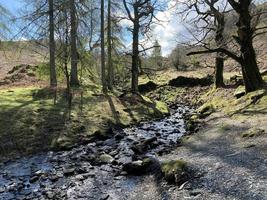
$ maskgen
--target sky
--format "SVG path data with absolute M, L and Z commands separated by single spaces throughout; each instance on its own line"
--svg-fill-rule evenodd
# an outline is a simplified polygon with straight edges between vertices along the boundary
M 145 42 L 145 46 L 152 46 L 154 41 L 157 39 L 162 47 L 162 54 L 165 56 L 169 54 L 175 48 L 177 41 L 177 35 L 184 30 L 184 28 L 177 20 L 177 18 L 174 18 L 172 9 L 167 11 L 168 12 L 161 12 L 157 13 L 157 19 L 158 17 L 161 21 L 162 19 L 161 25 L 154 25 L 153 28 L 152 35 L 152 39 L 148 41 L 142 41 Z M 0 0 L 0 4 L 4 6 L 10 10 L 15 15 L 17 11 L 23 4 L 21 0 Z M 127 48 L 130 48 L 131 44 L 131 36 L 129 32 L 124 38 L 125 40 L 125 44 Z M 128 22 L 124 22 L 125 24 L 123 25 L 127 25 Z M 169 2 L 168 6 L 170 7 L 171 5 Z
M 162 48 L 162 53 L 164 57 L 171 53 L 174 48 L 176 47 L 177 43 L 183 41 L 185 35 L 188 35 L 186 29 L 175 13 L 175 11 L 173 8 L 173 4 L 171 0 L 167 4 L 167 9 L 163 12 L 157 12 L 156 17 L 161 20 L 160 24 L 153 25 L 151 39 L 149 40 L 142 39 L 146 47 L 153 46 L 154 40 L 158 40 Z M 0 0 L 0 4 L 8 8 L 11 12 L 15 14 L 19 8 L 23 5 L 22 0 Z M 131 49 L 131 35 L 129 31 L 124 37 L 124 42 L 127 49 Z M 129 26 L 131 22 L 125 20 L 121 22 L 123 26 Z M 258 2 L 264 2 L 267 0 L 255 0 Z
M 20 8 L 22 4 L 20 0 L 0 0 L 0 4 L 7 8 L 12 12 L 14 12 L 19 8 Z

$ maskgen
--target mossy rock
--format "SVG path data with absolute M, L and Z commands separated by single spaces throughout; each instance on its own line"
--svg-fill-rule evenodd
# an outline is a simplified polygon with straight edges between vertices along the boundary
M 64 137 L 59 137 L 58 139 L 54 139 L 52 142 L 51 147 L 52 149 L 57 151 L 68 150 L 72 149 L 74 146 L 73 142 L 70 138 L 66 137 L 62 136 Z
M 161 167 L 164 177 L 166 180 L 168 182 L 173 184 L 174 183 L 178 184 L 184 181 L 184 180 L 186 176 L 187 163 L 185 161 L 181 160 L 171 160 L 173 161 L 169 161 L 162 163 Z
M 259 136 L 265 134 L 265 130 L 257 128 L 252 128 L 242 134 L 242 138 L 251 138 Z
M 102 163 L 106 163 L 110 164 L 114 162 L 114 158 L 111 156 L 107 154 L 104 154 L 100 155 L 99 159 Z
M 178 76 L 178 77 L 174 79 L 169 81 L 169 85 L 175 87 L 181 87 L 186 86 L 190 87 L 201 86 L 211 86 L 209 85 L 213 84 L 213 77 L 211 75 L 207 75 L 207 76 L 202 78 L 188 77 Z
M 245 95 L 246 94 L 245 87 L 244 86 L 240 86 L 235 90 L 234 95 L 237 99 L 238 99 Z
M 215 110 L 214 106 L 211 104 L 205 104 L 198 109 L 199 114 L 199 118 L 202 119 L 212 114 Z
M 197 121 L 199 119 L 199 115 L 195 114 L 191 116 L 190 119 L 192 121 Z

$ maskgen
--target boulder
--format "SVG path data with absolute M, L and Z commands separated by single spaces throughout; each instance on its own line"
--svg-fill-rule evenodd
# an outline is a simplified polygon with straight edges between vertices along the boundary
M 168 183 L 175 184 L 179 184 L 186 180 L 187 172 L 186 174 L 187 168 L 187 164 L 185 161 L 181 160 L 171 160 L 173 161 L 169 161 L 162 163 L 161 168 L 162 171 L 165 179 Z
M 66 176 L 70 176 L 74 175 L 75 171 L 75 168 L 68 167 L 64 167 L 63 170 L 63 174 Z
M 102 163 L 106 163 L 110 164 L 114 162 L 114 159 L 111 155 L 107 154 L 102 154 L 102 156 L 101 154 L 99 158 Z
M 216 109 L 212 106 L 214 105 L 209 104 L 207 105 L 205 104 L 198 109 L 199 117 L 201 119 L 203 119 L 207 117 L 212 114 L 215 110 Z
M 150 81 L 144 84 L 140 84 L 138 87 L 138 89 L 140 93 L 145 93 L 153 91 L 153 90 L 157 89 L 158 85 L 153 82 L 154 81 Z
M 160 163 L 157 159 L 153 158 L 144 158 L 146 159 L 131 162 L 123 165 L 122 170 L 126 172 L 131 175 L 135 175 L 137 176 L 141 175 L 150 174 L 161 175 L 161 168 Z
M 169 81 L 169 85 L 175 87 L 182 87 L 186 86 L 190 87 L 201 86 L 211 86 L 209 85 L 213 84 L 213 77 L 210 75 L 205 76 L 207 77 L 200 78 L 188 77 L 178 76 L 178 77 L 174 79 Z
M 137 144 L 135 144 L 130 148 L 137 154 L 142 154 L 150 148 L 152 144 L 153 145 L 157 140 L 157 137 L 153 137 L 151 138 L 145 139 L 145 140 Z

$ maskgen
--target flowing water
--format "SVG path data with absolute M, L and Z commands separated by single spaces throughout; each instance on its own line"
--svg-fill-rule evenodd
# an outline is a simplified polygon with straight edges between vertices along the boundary
M 133 127 L 115 131 L 112 137 L 103 141 L 96 141 L 73 149 L 69 151 L 57 152 L 50 152 L 20 159 L 0 164 L 0 199 L 6 200 L 13 199 L 112 199 L 138 199 L 138 195 L 146 195 L 141 197 L 145 199 L 154 199 L 151 197 L 157 193 L 160 199 L 167 199 L 157 185 L 158 183 L 150 176 L 128 176 L 122 169 L 123 164 L 141 159 L 146 156 L 152 156 L 158 158 L 162 155 L 167 153 L 177 146 L 181 137 L 186 133 L 185 124 L 183 117 L 185 113 L 191 112 L 190 108 L 183 106 L 178 106 L 171 111 L 171 115 L 160 120 L 145 122 Z M 146 187 L 154 194 L 143 194 Z

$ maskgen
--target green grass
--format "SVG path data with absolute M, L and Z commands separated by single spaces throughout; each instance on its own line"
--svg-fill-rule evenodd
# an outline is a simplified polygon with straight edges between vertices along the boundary
M 253 114 L 254 113 L 264 113 L 267 109 L 267 92 L 266 87 L 260 90 L 253 92 L 247 94 L 238 99 L 233 95 L 243 89 L 241 88 L 243 87 L 238 87 L 237 89 L 231 88 L 226 89 L 222 88 L 218 89 L 212 89 L 201 97 L 200 102 L 204 102 L 203 106 L 201 108 L 209 107 L 213 107 L 215 111 L 221 111 L 230 116 L 238 117 L 240 118 L 244 117 L 248 118 L 249 117 L 249 113 Z
M 118 98 L 116 94 L 101 95 L 100 88 L 95 86 L 93 91 L 91 87 L 75 90 L 74 94 L 72 107 L 70 112 L 62 91 L 58 92 L 56 105 L 54 102 L 54 92 L 49 89 L 32 87 L 24 88 L 15 88 L 7 90 L 5 89 L 0 90 L 0 156 L 10 156 L 20 154 L 27 154 L 52 149 L 68 148 L 84 139 L 89 138 L 97 133 L 103 134 L 113 125 L 127 126 L 144 120 L 160 117 L 168 113 L 168 109 L 164 103 L 159 102 L 137 96 L 128 95 L 124 98 Z

